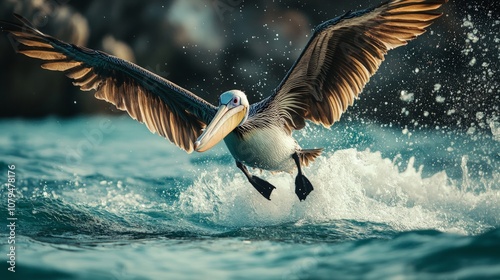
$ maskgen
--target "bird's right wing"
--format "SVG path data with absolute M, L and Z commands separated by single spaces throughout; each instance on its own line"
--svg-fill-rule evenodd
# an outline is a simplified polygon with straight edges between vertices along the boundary
M 63 42 L 39 31 L 27 20 L 19 15 L 15 15 L 22 24 L 1 21 L 0 25 L 4 31 L 9 32 L 19 44 L 15 51 L 30 57 L 45 60 L 41 67 L 45 69 L 64 72 L 82 91 L 96 90 L 95 97 L 114 104 L 118 109 L 126 111 L 133 118 L 146 125 L 150 131 L 155 132 L 171 141 L 182 149 L 189 153 L 194 150 L 194 143 L 207 123 L 212 119 L 216 112 L 216 107 L 187 90 L 151 72 L 132 63 L 107 54 L 103 52 L 77 46 Z

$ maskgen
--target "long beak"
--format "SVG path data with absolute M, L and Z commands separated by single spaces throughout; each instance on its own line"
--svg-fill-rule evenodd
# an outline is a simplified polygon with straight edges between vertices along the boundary
M 202 152 L 206 151 L 211 148 L 219 142 L 239 125 L 245 117 L 247 108 L 244 106 L 240 106 L 230 109 L 227 108 L 227 105 L 221 105 L 218 111 L 213 119 L 201 135 L 200 135 L 195 143 L 195 150 L 198 152 Z

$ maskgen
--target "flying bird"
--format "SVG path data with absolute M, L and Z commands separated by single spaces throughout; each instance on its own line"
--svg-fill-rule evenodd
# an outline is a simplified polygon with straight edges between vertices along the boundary
M 186 89 L 166 79 L 132 63 L 97 50 L 66 43 L 39 31 L 25 18 L 15 14 L 20 23 L 1 21 L 1 27 L 20 43 L 16 52 L 45 61 L 40 66 L 46 70 L 61 71 L 84 91 L 95 90 L 95 97 L 111 103 L 148 127 L 150 131 L 166 138 L 188 153 L 207 151 L 223 139 L 237 166 L 244 174 L 252 186 L 268 200 L 275 186 L 249 172 L 247 166 L 272 171 L 293 172 L 296 167 L 295 192 L 299 200 L 304 200 L 314 188 L 301 169 L 315 160 L 321 154 L 322 149 L 302 149 L 292 135 L 292 131 L 302 129 L 307 121 L 329 127 L 340 118 L 342 113 L 354 102 L 372 75 L 376 72 L 388 51 L 403 45 L 425 32 L 425 28 L 442 14 L 435 11 L 448 0 L 393 0 L 372 8 L 347 13 L 318 25 L 298 58 L 283 79 L 269 96 L 254 104 L 249 104 L 246 94 L 239 90 L 230 90 L 220 94 L 218 107 L 213 105 Z

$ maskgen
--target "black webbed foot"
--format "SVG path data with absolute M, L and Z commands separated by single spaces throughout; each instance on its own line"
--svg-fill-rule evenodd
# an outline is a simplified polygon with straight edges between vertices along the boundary
M 304 201 L 311 191 L 314 189 L 310 181 L 302 174 L 298 174 L 295 180 L 295 192 L 298 197 L 300 201 Z
M 295 180 L 295 192 L 300 201 L 304 201 L 309 194 L 314 189 L 311 183 L 303 174 L 301 168 L 300 161 L 299 157 L 297 153 L 296 153 L 292 155 L 292 157 L 296 164 L 298 171 L 298 173 Z
M 272 192 L 275 188 L 273 185 L 266 181 L 254 175 L 249 179 L 249 181 L 258 192 L 263 195 L 266 199 L 270 200 L 270 196 Z
M 236 164 L 239 169 L 244 173 L 248 180 L 257 191 L 267 199 L 270 200 L 270 196 L 272 192 L 275 188 L 273 185 L 266 181 L 256 176 L 250 174 L 248 170 L 245 165 L 244 166 L 241 162 L 237 161 Z

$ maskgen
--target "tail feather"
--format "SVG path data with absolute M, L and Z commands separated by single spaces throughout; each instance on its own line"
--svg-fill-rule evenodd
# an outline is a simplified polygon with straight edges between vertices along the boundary
M 316 157 L 317 157 L 322 153 L 323 149 L 324 148 L 318 148 L 316 149 L 304 149 L 297 151 L 297 153 L 298 155 L 302 166 L 307 166 L 314 161 Z

